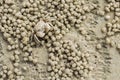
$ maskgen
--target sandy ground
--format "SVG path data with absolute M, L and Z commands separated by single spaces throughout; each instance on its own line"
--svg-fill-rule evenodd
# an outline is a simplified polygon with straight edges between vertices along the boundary
M 102 47 L 102 49 L 98 50 L 96 48 L 97 43 L 104 44 L 104 37 L 105 35 L 101 32 L 101 28 L 105 26 L 106 21 L 103 19 L 105 18 L 92 13 L 87 13 L 89 14 L 86 14 L 88 18 L 81 24 L 85 29 L 88 33 L 88 35 L 86 36 L 82 36 L 77 29 L 73 28 L 71 28 L 71 31 L 66 34 L 65 35 L 62 39 L 65 40 L 70 40 L 74 43 L 76 44 L 76 43 L 80 45 L 80 49 L 81 51 L 85 51 L 89 52 L 90 56 L 89 58 L 90 62 L 89 64 L 94 67 L 93 71 L 90 72 L 92 73 L 88 79 L 89 80 L 120 80 L 120 73 L 119 75 L 120 69 L 120 55 L 116 47 L 111 47 L 107 45 L 105 46 L 107 47 Z M 40 63 L 36 66 L 32 65 L 34 64 L 23 62 L 22 61 L 20 67 L 25 66 L 29 69 L 27 71 L 23 71 L 25 76 L 25 79 L 23 80 L 47 80 L 46 78 L 48 74 L 46 70 L 47 68 L 48 53 L 46 48 L 44 47 L 46 46 L 41 46 L 43 47 L 34 48 L 33 51 L 34 54 L 33 55 L 38 59 L 38 63 Z M 10 60 L 10 56 L 12 55 L 12 51 L 10 52 L 6 50 L 7 44 L 7 42 L 6 42 L 0 32 L 0 68 L 1 70 L 1 65 L 4 64 L 8 65 L 11 69 L 13 68 L 12 64 Z M 118 34 L 117 34 L 112 37 L 111 37 L 116 44 L 120 39 L 120 33 Z M 99 0 L 99 4 L 101 7 L 102 10 L 104 8 L 103 5 L 107 4 L 103 1 L 105 0 Z M 114 14 L 110 13 L 111 17 L 112 15 Z M 90 41 L 86 39 L 91 39 Z M 91 0 L 88 2 L 92 1 L 94 0 Z

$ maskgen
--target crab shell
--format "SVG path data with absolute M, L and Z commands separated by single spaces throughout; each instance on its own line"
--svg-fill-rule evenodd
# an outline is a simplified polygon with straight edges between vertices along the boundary
M 49 23 L 43 21 L 39 21 L 34 28 L 35 31 L 49 31 L 51 26 Z
M 34 28 L 35 31 L 37 36 L 40 37 L 44 37 L 46 32 L 48 32 L 50 30 L 51 26 L 49 23 L 43 21 L 39 21 Z
M 45 22 L 44 21 L 40 21 L 35 25 L 34 29 L 36 32 L 39 31 L 43 31 L 44 30 Z

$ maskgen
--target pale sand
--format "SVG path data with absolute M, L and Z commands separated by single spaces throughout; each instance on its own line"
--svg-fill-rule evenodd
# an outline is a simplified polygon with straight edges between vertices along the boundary
M 95 47 L 98 42 L 101 43 L 102 43 L 105 35 L 101 33 L 101 28 L 105 26 L 105 23 L 104 18 L 90 13 L 86 15 L 89 17 L 83 24 L 84 28 L 88 31 L 89 29 L 90 34 L 86 36 L 90 36 L 91 37 L 93 41 L 89 41 L 85 40 L 85 37 L 80 35 L 78 31 L 75 29 L 71 29 L 71 31 L 64 36 L 63 39 L 64 40 L 70 40 L 74 43 L 78 43 L 80 45 L 81 51 L 88 51 L 90 53 L 90 57 L 89 60 L 91 61 L 90 64 L 91 65 L 95 67 L 93 71 L 91 72 L 92 78 L 91 76 L 87 79 L 90 80 L 120 80 L 120 55 L 118 51 L 117 51 L 115 47 L 111 48 L 108 46 L 107 48 L 103 48 L 100 50 L 96 50 L 96 48 Z M 24 72 L 25 78 L 25 80 L 33 80 L 34 77 L 34 80 L 43 80 L 43 79 L 47 80 L 46 78 L 47 74 L 46 70 L 47 64 L 46 66 L 47 61 L 47 57 L 48 55 L 47 50 L 44 45 L 43 47 L 37 48 L 36 47 L 33 51 L 35 57 L 36 55 L 39 63 L 37 66 L 37 67 L 31 64 L 25 63 L 23 62 L 22 61 L 20 66 L 26 66 L 28 69 L 28 71 Z M 8 65 L 11 69 L 13 68 L 12 64 L 9 59 L 11 57 L 9 57 L 12 53 L 13 52 L 8 52 L 6 49 L 7 44 L 5 40 L 4 42 L 2 35 L 0 35 L 0 64 L 4 64 Z M 120 36 L 116 36 L 119 35 L 120 35 L 120 34 L 116 34 L 118 35 L 114 35 L 112 39 L 113 39 L 113 41 L 117 43 L 120 38 Z M 100 3 L 101 9 L 103 9 L 103 8 L 104 0 L 101 0 Z M 94 22 L 98 22 L 95 25 Z M 93 21 L 93 24 L 90 23 L 92 23 Z M 1 70 L 1 65 L 0 68 Z

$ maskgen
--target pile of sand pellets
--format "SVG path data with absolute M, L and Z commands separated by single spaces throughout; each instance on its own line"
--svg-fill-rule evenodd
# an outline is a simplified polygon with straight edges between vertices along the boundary
M 120 54 L 120 1 L 118 0 L 60 0 L 0 0 L 0 80 L 107 80 L 107 76 L 111 71 L 110 67 L 111 63 L 110 49 L 113 48 Z

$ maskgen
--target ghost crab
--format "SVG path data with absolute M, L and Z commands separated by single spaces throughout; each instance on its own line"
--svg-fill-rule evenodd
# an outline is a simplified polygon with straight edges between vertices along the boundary
M 32 32 L 31 41 L 33 38 L 36 43 L 40 43 L 40 40 L 38 39 L 42 38 L 40 39 L 44 38 L 45 34 L 50 30 L 53 25 L 50 23 L 46 21 L 41 19 L 35 26 L 32 30 Z

